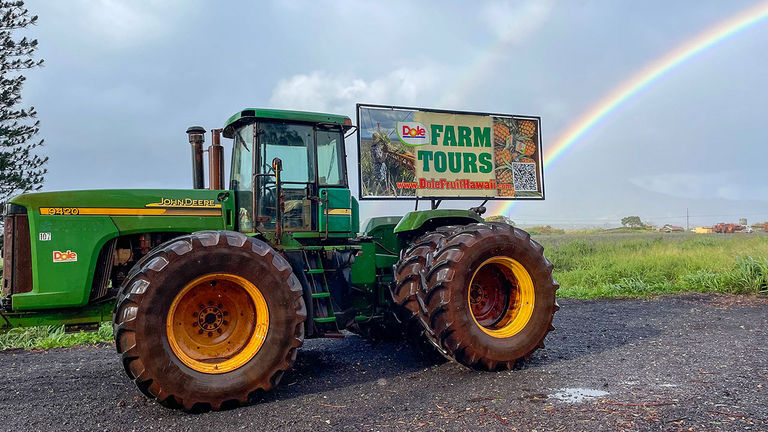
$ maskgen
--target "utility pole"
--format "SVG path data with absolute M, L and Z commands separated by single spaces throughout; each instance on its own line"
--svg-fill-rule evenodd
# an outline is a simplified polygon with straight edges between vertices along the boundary
M 690 230 L 689 223 L 689 210 L 690 209 L 686 208 L 686 231 L 688 231 Z

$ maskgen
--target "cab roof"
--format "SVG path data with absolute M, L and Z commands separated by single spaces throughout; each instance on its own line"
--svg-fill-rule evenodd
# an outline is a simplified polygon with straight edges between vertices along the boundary
M 286 120 L 311 123 L 326 123 L 337 124 L 343 127 L 345 131 L 353 127 L 351 120 L 348 116 L 324 113 L 286 110 L 267 109 L 259 108 L 246 108 L 235 114 L 228 119 L 224 127 L 223 135 L 227 138 L 232 138 L 234 134 L 234 130 L 241 125 L 251 123 L 257 119 Z

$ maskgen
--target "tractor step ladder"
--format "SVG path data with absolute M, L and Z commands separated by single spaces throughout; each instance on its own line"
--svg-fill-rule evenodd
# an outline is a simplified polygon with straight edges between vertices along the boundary
M 344 337 L 338 330 L 337 321 L 331 301 L 331 295 L 328 286 L 328 281 L 326 275 L 327 270 L 323 267 L 322 260 L 321 251 L 313 251 L 309 253 L 303 249 L 304 269 L 312 291 L 311 296 L 313 300 L 316 315 L 313 319 L 320 331 L 328 335 L 333 335 L 337 334 Z

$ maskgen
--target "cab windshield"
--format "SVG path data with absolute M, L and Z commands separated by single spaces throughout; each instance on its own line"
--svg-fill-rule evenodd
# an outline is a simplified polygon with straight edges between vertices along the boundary
M 275 158 L 281 158 L 283 165 L 283 170 L 281 174 L 283 182 L 295 182 L 306 183 L 313 182 L 315 177 L 315 161 L 313 155 L 314 147 L 313 130 L 312 126 L 275 123 L 259 123 L 258 140 L 261 155 L 260 160 L 260 173 L 272 173 L 272 163 Z

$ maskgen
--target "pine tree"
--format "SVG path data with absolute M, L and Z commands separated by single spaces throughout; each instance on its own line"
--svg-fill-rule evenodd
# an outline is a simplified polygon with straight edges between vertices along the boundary
M 21 91 L 25 78 L 22 73 L 27 70 L 42 66 L 44 60 L 33 60 L 33 55 L 38 45 L 38 41 L 23 37 L 19 40 L 13 38 L 13 31 L 25 28 L 36 24 L 38 16 L 30 16 L 22 1 L 14 1 L 0 0 L 0 203 L 17 194 L 40 189 L 47 170 L 43 167 L 49 158 L 36 155 L 36 149 L 43 145 L 44 140 L 34 139 L 39 131 L 39 121 L 34 107 L 25 108 L 17 106 L 21 103 Z

